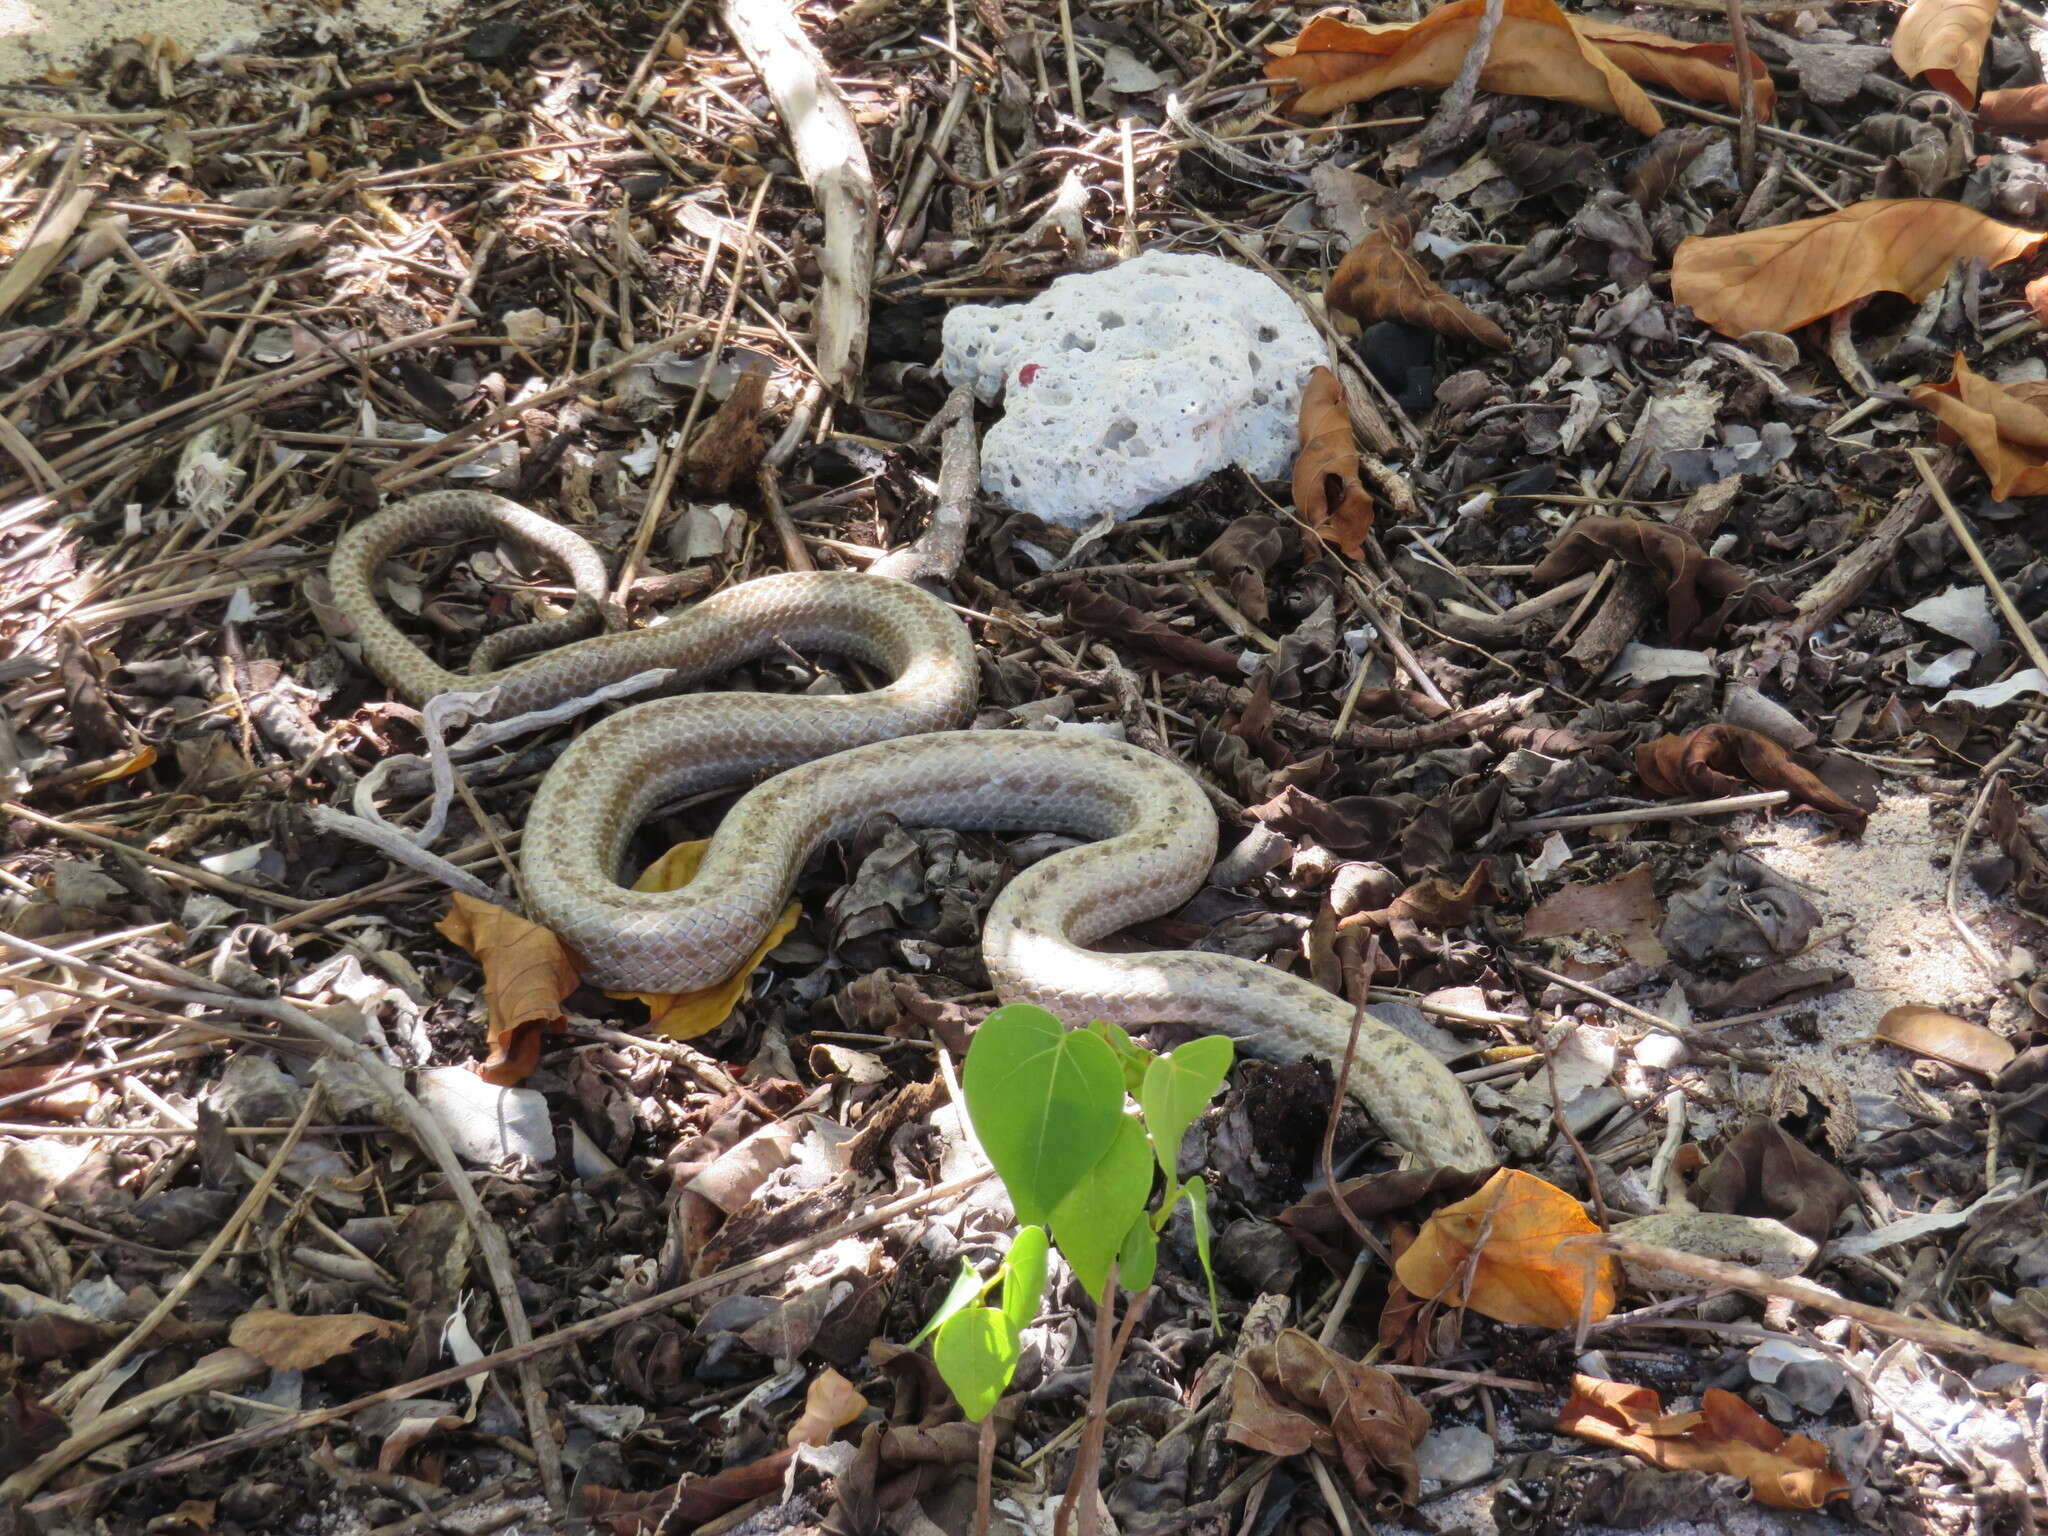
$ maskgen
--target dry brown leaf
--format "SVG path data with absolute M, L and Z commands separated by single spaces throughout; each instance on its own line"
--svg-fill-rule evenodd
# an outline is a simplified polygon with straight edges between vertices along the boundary
M 1850 1490 L 1847 1481 L 1829 1468 L 1826 1449 L 1806 1436 L 1787 1436 L 1739 1398 L 1719 1388 L 1708 1388 L 1698 1411 L 1665 1415 L 1655 1389 L 1580 1375 L 1574 1379 L 1574 1393 L 1557 1420 L 1557 1430 L 1637 1455 L 1660 1468 L 1725 1473 L 1747 1478 L 1758 1502 L 1780 1508 L 1815 1509 Z
M 1894 63 L 1909 78 L 1924 77 L 1928 84 L 1969 108 L 1976 104 L 1976 88 L 1982 60 L 1998 10 L 1998 0 L 1912 0 L 1895 29 L 1891 50 Z
M 1635 80 L 1661 86 L 1693 99 L 1719 102 L 1738 112 L 1742 106 L 1733 43 L 1689 42 L 1661 33 L 1584 17 L 1572 17 L 1572 23 L 1583 37 Z M 1766 63 L 1753 50 L 1755 106 L 1760 117 L 1769 118 L 1775 111 L 1775 90 Z
M 767 450 L 758 428 L 766 399 L 767 374 L 751 367 L 742 374 L 717 412 L 695 435 L 684 457 L 685 482 L 694 493 L 708 498 L 723 497 L 750 483 Z
M 100 787 L 143 771 L 156 763 L 158 754 L 154 745 L 144 743 L 137 747 L 124 759 L 96 775 L 83 781 L 82 788 Z
M 0 1097 L 10 1098 L 23 1093 L 37 1092 L 37 1097 L 11 1106 L 14 1113 L 36 1117 L 71 1120 L 81 1119 L 98 1101 L 101 1089 L 98 1083 L 92 1080 L 63 1082 L 69 1068 L 63 1063 L 0 1068 Z
M 1878 1041 L 1970 1071 L 1994 1076 L 2017 1054 L 2011 1041 L 1984 1027 L 1941 1010 L 1923 1005 L 1901 1005 L 1888 1010 L 1881 1018 L 1875 1036 Z
M 1868 813 L 1833 790 L 1811 771 L 1792 760 L 1784 748 L 1755 732 L 1717 722 L 1682 734 L 1664 736 L 1636 747 L 1636 768 L 1645 785 L 1657 796 L 1712 798 L 1749 793 L 1757 788 L 1786 790 L 1795 801 L 1821 813 L 1843 830 L 1859 836 L 1868 821 Z
M 1317 116 L 1404 86 L 1446 87 L 1456 78 L 1476 37 L 1486 0 L 1452 0 L 1413 23 L 1356 25 L 1326 15 L 1312 19 L 1292 43 L 1277 45 L 1265 69 L 1269 79 L 1292 82 L 1298 92 L 1287 109 Z M 1505 0 L 1501 23 L 1478 85 L 1484 90 L 1561 101 L 1617 115 L 1646 135 L 1661 131 L 1664 120 L 1639 86 L 1601 51 L 1587 42 L 1552 0 Z
M 1671 277 L 1673 301 L 1690 306 L 1700 322 L 1732 338 L 1754 331 L 1789 332 L 1872 294 L 1891 291 L 1919 300 L 1945 283 L 1956 258 L 1972 257 L 1993 267 L 2032 253 L 2048 236 L 1999 222 L 1958 202 L 1916 198 L 1867 200 L 1818 217 L 1725 236 L 1686 238 L 1675 253 Z
M 343 1314 L 299 1315 L 258 1307 L 237 1318 L 229 1330 L 229 1344 L 250 1354 L 272 1370 L 304 1370 L 314 1368 L 349 1352 L 365 1339 L 404 1333 L 404 1324 L 362 1313 Z
M 726 1021 L 764 957 L 793 930 L 802 912 L 799 903 L 790 903 L 744 964 L 728 978 L 692 992 L 673 994 L 609 992 L 608 997 L 638 1000 L 649 1006 L 649 1024 L 666 1037 L 685 1041 L 702 1035 Z M 664 892 L 680 889 L 694 879 L 710 840 L 695 840 L 677 844 L 643 870 L 632 886 L 635 891 Z
M 836 1431 L 857 1419 L 868 1408 L 867 1400 L 842 1374 L 828 1366 L 808 1386 L 804 1410 L 787 1432 L 786 1443 L 789 1447 L 825 1445 Z
M 1441 288 L 1411 254 L 1412 226 L 1405 217 L 1389 217 L 1359 241 L 1336 268 L 1326 288 L 1328 304 L 1365 323 L 1396 319 L 1498 350 L 1510 350 L 1512 343 L 1504 330 Z
M 2030 281 L 2023 290 L 2025 300 L 2037 320 L 2048 326 L 2048 277 L 2039 277 Z
M 2021 131 L 2048 130 L 2048 84 L 1985 92 L 1977 105 L 1977 114 L 1980 125 L 1990 129 Z
M 1669 638 L 1677 645 L 1713 641 L 1727 623 L 1771 613 L 1781 615 L 1791 610 L 1782 600 L 1755 586 L 1756 578 L 1746 570 L 1706 553 L 1696 540 L 1678 528 L 1637 518 L 1591 516 L 1580 519 L 1546 554 L 1531 573 L 1533 582 L 1549 586 L 1598 567 L 1613 558 L 1654 572 L 1664 582 Z
M 1342 383 L 1329 368 L 1317 367 L 1305 387 L 1299 409 L 1300 448 L 1293 471 L 1294 505 L 1308 526 L 1354 560 L 1361 559 L 1375 516 L 1374 501 L 1359 479 L 1358 457 Z
M 1461 1304 L 1500 1322 L 1558 1328 L 1576 1327 L 1586 1305 L 1590 1284 L 1591 1320 L 1604 1319 L 1614 1308 L 1618 1265 L 1583 1240 L 1600 1230 L 1571 1195 L 1520 1170 L 1502 1169 L 1475 1195 L 1434 1212 L 1394 1266 L 1399 1282 L 1416 1295 Z
M 1564 886 L 1529 911 L 1522 932 L 1529 938 L 1563 937 L 1589 929 L 1615 937 L 1629 958 L 1645 964 L 1661 964 L 1669 957 L 1656 936 L 1665 914 L 1654 892 L 1654 870 L 1647 862 L 1604 882 L 1582 882 Z
M 1911 392 L 1911 402 L 1932 413 L 1940 423 L 1942 440 L 1965 442 L 1990 481 L 1993 495 L 1999 499 L 2048 494 L 2048 383 L 2030 381 L 2005 386 L 1970 370 L 1960 352 L 1956 354 L 1950 381 L 1916 386 Z
M 1770 1118 L 1758 1118 L 1741 1130 L 1696 1176 L 1692 1195 L 1702 1211 L 1774 1219 L 1817 1244 L 1826 1243 L 1843 1208 L 1859 1198 L 1860 1190 L 1834 1164 L 1801 1143 Z
M 537 1063 L 542 1034 L 560 1031 L 564 1023 L 561 1003 L 579 983 L 578 969 L 558 935 L 505 909 L 457 892 L 447 913 L 435 930 L 476 957 L 483 969 L 490 1054 L 477 1071 L 487 1081 L 506 1087 L 523 1081 Z
M 1229 1440 L 1263 1453 L 1285 1456 L 1311 1451 L 1340 1459 L 1358 1496 L 1388 1518 L 1415 1503 L 1421 1484 L 1414 1451 L 1430 1428 L 1430 1413 L 1389 1374 L 1335 1352 L 1305 1333 L 1288 1328 L 1272 1342 L 1247 1349 L 1234 1366 Z

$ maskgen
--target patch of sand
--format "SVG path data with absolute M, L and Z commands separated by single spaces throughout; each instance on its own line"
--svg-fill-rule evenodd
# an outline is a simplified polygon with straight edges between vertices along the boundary
M 88 67 L 97 53 L 112 44 L 150 34 L 168 39 L 199 59 L 253 48 L 267 32 L 293 24 L 310 24 L 328 31 L 374 29 L 402 38 L 422 33 L 455 8 L 455 0 L 344 0 L 338 16 L 311 0 L 0 0 L 0 84 L 26 84 L 53 70 L 78 71 Z

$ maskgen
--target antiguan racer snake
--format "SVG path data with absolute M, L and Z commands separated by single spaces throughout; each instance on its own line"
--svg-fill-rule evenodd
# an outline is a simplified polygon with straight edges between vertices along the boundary
M 570 942 L 597 984 L 643 991 L 687 991 L 722 980 L 744 962 L 784 905 L 809 853 L 881 809 L 912 825 L 1063 832 L 1096 840 L 1037 862 L 1008 882 L 988 914 L 983 943 L 987 971 L 1000 998 L 1037 1003 L 1072 1023 L 1100 1017 L 1132 1028 L 1170 1020 L 1221 1030 L 1264 1055 L 1312 1050 L 1339 1061 L 1351 1032 L 1352 1006 L 1308 982 L 1254 961 L 1206 953 L 1107 954 L 1088 943 L 1179 906 L 1201 887 L 1216 855 L 1216 817 L 1199 787 L 1180 766 L 1125 744 L 1045 733 L 961 730 L 975 707 L 977 676 L 968 631 L 944 603 L 907 582 L 854 572 L 770 575 L 721 591 L 669 623 L 558 644 L 596 626 L 605 579 L 601 557 L 572 531 L 485 492 L 451 491 L 408 499 L 356 525 L 339 540 L 330 568 L 334 605 L 352 622 L 365 662 L 399 694 L 416 704 L 443 690 L 498 687 L 497 715 L 544 708 L 653 667 L 675 668 L 674 685 L 697 683 L 783 647 L 841 655 L 882 671 L 892 680 L 872 692 L 828 697 L 716 692 L 661 698 L 628 708 L 583 731 L 544 778 L 526 819 L 520 868 L 535 916 Z M 442 669 L 380 611 L 372 585 L 379 563 L 397 548 L 448 533 L 503 536 L 562 562 L 581 596 L 569 616 L 491 637 L 465 674 Z M 1422 1164 L 1479 1168 L 1498 1159 L 1463 1089 L 1441 1063 L 1392 1027 L 1367 1015 L 1348 1087 L 1389 1135 Z M 674 893 L 635 894 L 616 880 L 631 832 L 654 808 L 676 797 L 745 780 L 775 771 L 728 811 L 692 884 Z M 509 650 L 556 645 L 544 654 L 501 665 Z

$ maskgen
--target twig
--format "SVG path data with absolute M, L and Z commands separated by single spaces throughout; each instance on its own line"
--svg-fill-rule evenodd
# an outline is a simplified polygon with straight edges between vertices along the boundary
M 1939 474 L 1929 464 L 1924 450 L 1915 446 L 1907 451 L 1922 481 L 1993 598 L 2023 651 L 2044 676 L 2048 676 L 2048 652 L 2017 608 L 2006 588 L 1989 564 L 1974 534 L 1946 491 Z
M 870 567 L 872 573 L 908 580 L 952 581 L 964 554 L 968 531 L 976 508 L 980 470 L 972 387 L 964 384 L 955 389 L 940 413 L 947 422 L 943 437 L 936 498 L 924 532 L 908 547 L 885 555 Z
M 1756 60 L 1749 47 L 1745 15 L 1742 0 L 1724 0 L 1733 45 L 1738 86 L 1740 118 L 1737 134 L 1737 166 L 1739 186 L 1745 194 L 1753 190 L 1755 185 L 1758 115 L 1756 91 Z
M 1507 823 L 1507 831 L 1523 834 L 1620 824 L 1648 822 L 1760 809 L 1784 804 L 1792 798 L 1788 791 L 1772 790 L 1691 802 L 1620 808 L 1612 811 L 1579 813 L 1525 819 Z
M 1326 717 L 1284 706 L 1272 706 L 1276 726 L 1317 741 L 1375 753 L 1407 753 L 1468 737 L 1480 737 L 1511 724 L 1529 714 L 1542 697 L 1541 689 L 1518 695 L 1503 695 L 1464 709 L 1454 709 L 1436 719 L 1403 726 L 1379 726 L 1350 723 L 1341 730 Z M 1184 689 L 1192 699 L 1212 709 L 1248 707 L 1251 693 L 1213 678 L 1192 675 L 1182 680 Z M 1079 683 L 1080 678 L 1055 678 Z

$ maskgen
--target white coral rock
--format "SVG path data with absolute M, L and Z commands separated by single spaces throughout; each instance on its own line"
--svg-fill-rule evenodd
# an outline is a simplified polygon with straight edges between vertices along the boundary
M 1323 342 L 1282 287 L 1262 274 L 1212 256 L 1152 252 L 1106 270 L 1062 277 L 1037 298 L 1018 307 L 960 306 L 943 322 L 944 372 L 954 384 L 970 383 L 984 402 L 1008 393 L 1005 416 L 987 431 L 982 446 L 982 487 L 991 497 L 1053 523 L 1080 527 L 1109 515 L 1124 518 L 1234 462 L 1261 479 L 1286 475 L 1295 449 L 1300 395 L 1310 372 L 1326 360 Z

